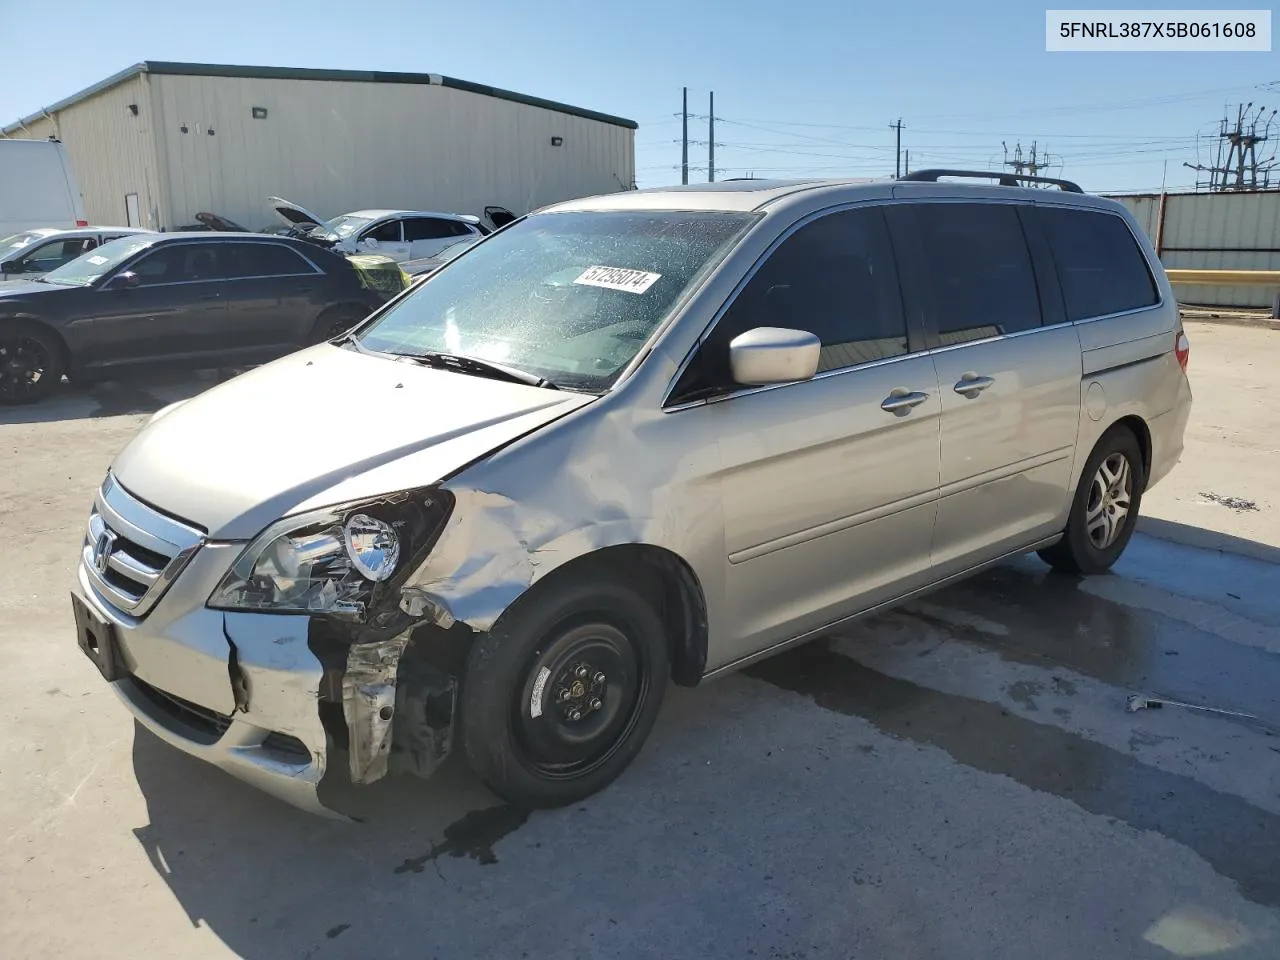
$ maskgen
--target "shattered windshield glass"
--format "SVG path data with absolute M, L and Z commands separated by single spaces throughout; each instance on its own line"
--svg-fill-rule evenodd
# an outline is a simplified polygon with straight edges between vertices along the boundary
M 686 292 L 712 268 L 753 221 L 756 215 L 718 212 L 575 212 L 538 215 L 493 236 L 433 275 L 360 336 L 364 349 L 397 354 L 440 352 L 484 359 L 538 375 L 569 389 L 602 390 L 608 387 Z

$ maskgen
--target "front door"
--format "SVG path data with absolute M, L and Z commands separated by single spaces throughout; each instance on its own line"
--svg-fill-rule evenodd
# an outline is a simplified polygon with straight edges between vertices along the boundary
M 874 206 L 828 214 L 799 228 L 770 254 L 711 332 L 696 358 L 708 383 L 725 385 L 725 393 L 701 411 L 713 417 L 720 445 L 725 529 L 726 595 L 734 644 L 711 669 L 897 595 L 927 581 L 938 480 L 938 419 L 941 407 L 932 358 L 915 352 L 924 345 L 920 331 L 909 331 L 900 298 L 893 254 L 881 209 Z M 733 386 L 728 371 L 728 342 L 741 332 L 766 326 L 805 329 L 823 341 L 818 374 L 811 380 L 764 388 Z
M 941 484 L 932 560 L 942 577 L 1057 532 L 1071 472 L 1079 415 L 1081 366 L 1079 341 L 1074 326 L 1063 324 L 1047 297 L 1043 303 L 1055 312 L 1047 325 L 1042 322 L 1042 296 L 1019 206 L 1011 203 L 964 203 L 939 201 L 914 204 L 899 209 L 914 221 L 922 267 L 919 286 L 923 289 L 941 395 Z
M 125 286 L 117 276 L 93 291 L 95 302 L 91 315 L 76 323 L 86 328 L 83 338 L 95 344 L 87 366 L 98 369 L 132 361 L 187 361 L 218 351 L 225 319 L 225 279 L 217 242 L 183 242 L 155 246 L 137 260 L 126 265 L 124 271 L 137 275 L 137 286 Z
M 389 219 L 373 226 L 362 234 L 357 246 L 360 253 L 375 254 L 390 257 L 400 263 L 411 258 L 410 245 L 403 237 L 403 221 L 399 219 Z

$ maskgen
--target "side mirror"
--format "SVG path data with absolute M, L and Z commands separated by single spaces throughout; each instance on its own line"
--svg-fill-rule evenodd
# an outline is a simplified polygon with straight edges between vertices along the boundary
M 125 271 L 114 276 L 106 285 L 106 289 L 113 290 L 125 289 L 138 287 L 140 284 L 140 279 L 138 275 L 131 271 Z
M 379 245 L 378 239 L 371 237 L 363 239 L 363 245 L 370 249 L 376 249 Z
M 730 367 L 733 378 L 739 384 L 755 386 L 807 380 L 812 378 L 817 370 L 821 345 L 819 338 L 810 332 L 786 328 L 760 327 L 744 332 L 729 343 Z
M 0 273 L 13 274 L 24 272 L 24 267 L 20 259 L 14 259 L 0 263 Z

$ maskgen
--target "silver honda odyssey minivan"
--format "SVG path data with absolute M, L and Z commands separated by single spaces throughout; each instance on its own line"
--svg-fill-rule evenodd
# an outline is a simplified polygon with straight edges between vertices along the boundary
M 169 743 L 296 805 L 326 813 L 316 790 L 327 775 L 367 784 L 395 771 L 429 776 L 454 749 L 498 795 L 523 808 L 566 805 L 606 786 L 632 762 L 653 726 L 668 682 L 691 686 L 1015 555 L 1033 551 L 1072 575 L 1104 572 L 1127 546 L 1144 492 L 1178 462 L 1189 411 L 1188 346 L 1171 289 L 1149 244 L 1124 208 L 1060 180 L 1055 190 L 970 182 L 936 171 L 880 183 L 744 181 L 596 197 L 552 206 L 495 232 L 341 337 L 261 367 L 158 413 L 114 461 L 91 510 L 72 600 L 79 643 L 139 722 Z

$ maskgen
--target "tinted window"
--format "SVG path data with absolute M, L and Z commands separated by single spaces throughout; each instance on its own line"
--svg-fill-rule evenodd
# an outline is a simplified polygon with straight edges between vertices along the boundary
M 470 234 L 470 231 L 461 222 L 435 218 L 419 217 L 405 220 L 405 241 L 442 239 Z
M 729 386 L 728 343 L 736 336 L 752 328 L 768 326 L 807 330 L 822 340 L 818 372 L 855 365 L 905 354 L 908 350 L 907 334 L 887 230 L 880 210 L 868 209 L 831 214 L 808 224 L 784 241 L 765 261 L 720 320 L 704 350 L 704 372 L 714 385 Z
M 283 276 L 315 273 L 314 268 L 295 251 L 275 243 L 229 243 L 224 245 L 223 254 L 231 258 L 228 268 L 233 276 L 242 277 Z
M 401 242 L 401 222 L 397 220 L 391 220 L 375 227 L 363 235 L 363 239 L 373 239 L 379 242 Z
M 932 203 L 913 206 L 922 244 L 926 274 L 931 287 L 934 316 L 942 345 L 955 344 L 1038 327 L 1041 322 L 1037 288 L 1025 238 L 1015 206 L 1007 204 Z
M 1153 305 L 1158 301 L 1157 291 L 1140 248 L 1125 222 L 1116 215 L 1075 209 L 1042 208 L 1040 217 L 1051 246 L 1069 320 L 1080 320 Z
M 227 279 L 235 274 L 221 244 L 203 244 L 185 243 L 161 247 L 140 260 L 130 268 L 139 277 L 140 285 L 150 285 Z

